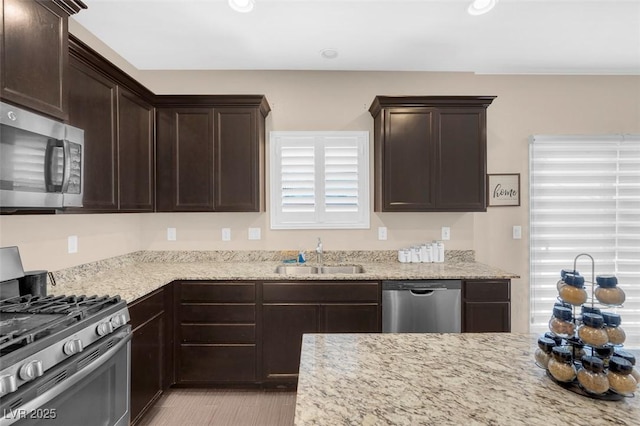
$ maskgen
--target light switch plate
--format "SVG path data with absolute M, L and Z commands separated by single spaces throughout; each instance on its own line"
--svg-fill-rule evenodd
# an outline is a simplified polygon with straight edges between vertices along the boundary
M 450 227 L 442 227 L 441 230 L 441 239 L 444 240 L 450 240 L 451 236 L 450 231 Z
M 222 242 L 223 241 L 230 241 L 231 239 L 231 229 L 229 228 L 222 228 L 221 233 Z
M 176 241 L 177 237 L 177 233 L 176 228 L 167 228 L 167 241 Z
M 248 239 L 251 240 L 260 240 L 261 238 L 261 228 L 248 228 Z
M 73 235 L 68 237 L 68 252 L 69 254 L 73 254 L 78 252 L 78 237 L 75 235 Z
M 515 226 L 513 226 L 513 232 L 512 230 L 513 238 L 514 239 L 521 239 L 522 237 L 522 231 L 521 226 L 517 225 Z
M 378 227 L 378 239 L 381 240 L 387 240 L 387 228 L 385 227 Z

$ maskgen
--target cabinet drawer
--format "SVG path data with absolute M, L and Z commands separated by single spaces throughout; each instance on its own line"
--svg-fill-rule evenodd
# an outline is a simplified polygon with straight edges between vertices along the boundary
M 182 303 L 180 306 L 180 322 L 198 322 L 221 323 L 255 323 L 255 315 L 256 309 L 255 304 L 228 304 L 206 303 Z
M 338 281 L 332 282 L 295 282 L 265 283 L 263 286 L 263 302 L 305 302 L 312 303 L 335 302 L 341 303 L 350 302 L 378 302 L 380 295 L 379 284 L 376 282 L 360 282 L 356 283 L 352 282 L 346 283 Z
M 164 311 L 164 289 L 160 289 L 133 302 L 128 307 L 131 320 L 130 320 L 132 328 L 134 329 L 150 319 L 154 316 Z
M 181 283 L 180 292 L 182 301 L 198 301 L 221 302 L 255 302 L 255 283 L 232 283 L 226 282 L 222 283 L 212 282 L 204 282 L 200 283 Z
M 181 327 L 182 342 L 197 343 L 255 343 L 255 324 L 182 324 Z
M 510 301 L 510 280 L 479 280 L 477 281 L 464 281 L 463 288 L 463 297 L 465 300 L 494 302 L 501 301 Z
M 179 382 L 256 382 L 256 350 L 255 345 L 181 345 L 180 350 Z

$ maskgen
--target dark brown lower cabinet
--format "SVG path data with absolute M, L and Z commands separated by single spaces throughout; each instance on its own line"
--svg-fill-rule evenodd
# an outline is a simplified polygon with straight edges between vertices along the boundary
M 510 311 L 510 280 L 506 280 L 467 280 L 463 281 L 462 332 L 511 332 Z
M 135 425 L 155 402 L 159 398 L 166 386 L 165 374 L 166 362 L 165 354 L 168 346 L 166 329 L 167 323 L 167 316 L 165 312 L 165 290 L 162 288 L 130 304 L 129 309 L 133 334 L 131 344 L 131 423 Z
M 256 292 L 256 283 L 237 281 L 222 282 L 212 281 L 177 282 L 176 321 L 177 344 L 176 383 L 183 385 L 202 385 L 255 383 L 258 379 L 257 337 L 256 322 L 257 315 Z
M 270 380 L 290 382 L 297 380 L 302 339 L 302 334 L 318 332 L 319 305 L 307 304 L 289 304 L 285 305 L 263 305 L 263 370 L 265 379 Z
M 263 379 L 265 383 L 293 384 L 297 381 L 302 341 L 302 335 L 306 333 L 338 333 L 381 332 L 380 287 L 378 282 L 335 282 L 284 282 L 263 284 L 262 326 L 262 357 Z

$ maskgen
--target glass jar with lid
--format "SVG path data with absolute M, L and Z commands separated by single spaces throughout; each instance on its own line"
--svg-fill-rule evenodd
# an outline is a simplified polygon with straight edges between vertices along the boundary
M 610 389 L 620 394 L 627 395 L 635 392 L 638 384 L 636 380 L 631 373 L 632 373 L 633 367 L 629 361 L 620 357 L 615 356 L 611 358 L 607 375 L 609 382 Z
M 594 352 L 596 356 L 602 360 L 605 368 L 607 368 L 609 364 L 610 359 L 614 354 L 614 347 L 610 344 L 605 344 L 604 346 L 598 347 L 593 348 L 593 352 Z
M 551 358 L 551 354 L 552 350 L 556 345 L 555 341 L 549 338 L 543 337 L 538 338 L 538 347 L 535 352 L 535 359 L 539 366 L 546 368 L 548 368 L 548 363 Z
M 561 278 L 560 279 L 557 283 L 557 290 L 560 291 L 560 288 L 567 284 L 565 282 L 564 280 L 567 275 L 578 275 L 579 277 L 580 273 L 576 270 L 574 270 L 562 269 L 560 273 Z
M 603 346 L 608 343 L 608 336 L 603 327 L 604 325 L 604 321 L 602 315 L 588 313 L 582 314 L 582 324 L 578 329 L 578 336 L 585 344 L 597 347 Z
M 559 293 L 561 299 L 565 302 L 575 306 L 579 306 L 585 303 L 587 299 L 587 294 L 584 288 L 584 278 L 581 276 L 567 274 L 564 279 L 565 285 L 560 288 Z
M 555 306 L 553 310 L 553 314 L 549 322 L 549 329 L 555 334 L 561 336 L 572 336 L 575 332 L 575 324 L 572 322 L 573 318 L 572 314 L 572 310 L 568 308 L 560 306 Z
M 603 394 L 609 390 L 609 382 L 607 376 L 604 372 L 604 365 L 601 359 L 593 356 L 585 356 L 581 358 L 582 367 L 577 373 L 577 378 L 579 383 L 586 391 L 595 394 Z
M 548 338 L 554 341 L 556 345 L 556 346 L 560 346 L 562 343 L 562 337 L 558 336 L 551 332 L 546 332 L 544 335 L 544 337 Z
M 627 351 L 617 348 L 619 349 L 615 349 L 614 355 L 625 359 L 631 363 L 633 367 L 631 374 L 636 380 L 640 385 L 640 372 L 636 364 L 636 360 L 635 356 L 631 353 Z
M 581 308 L 581 312 L 582 314 L 587 313 L 592 313 L 599 314 L 601 315 L 602 313 L 600 309 L 596 307 L 585 305 L 584 304 Z
M 571 336 L 566 339 L 566 346 L 571 352 L 574 359 L 579 359 L 586 354 L 584 349 L 585 345 L 577 336 Z
M 620 345 L 624 343 L 626 339 L 626 334 L 624 330 L 620 327 L 621 321 L 620 315 L 614 313 L 604 312 L 602 314 L 604 322 L 604 328 L 608 336 L 609 342 L 614 345 Z
M 601 275 L 596 277 L 597 286 L 595 290 L 595 296 L 598 301 L 604 304 L 611 305 L 622 305 L 624 302 L 626 297 L 624 291 L 617 286 L 618 282 L 617 277 L 610 275 Z
M 567 348 L 561 347 L 554 347 L 552 350 L 552 357 L 548 363 L 548 371 L 554 378 L 560 382 L 570 382 L 574 380 L 576 376 L 576 370 L 572 360 L 571 352 Z

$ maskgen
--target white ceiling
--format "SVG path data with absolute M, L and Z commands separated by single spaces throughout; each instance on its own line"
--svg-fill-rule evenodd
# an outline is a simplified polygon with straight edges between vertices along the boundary
M 72 18 L 98 37 L 138 69 L 351 70 L 461 71 L 478 73 L 627 74 L 640 75 L 640 0 L 499 0 L 497 6 L 487 14 L 473 17 L 465 11 L 471 0 L 257 0 L 251 13 L 239 13 L 230 9 L 226 0 L 83 0 L 90 7 Z M 340 55 L 330 60 L 321 57 L 320 50 L 333 47 Z

